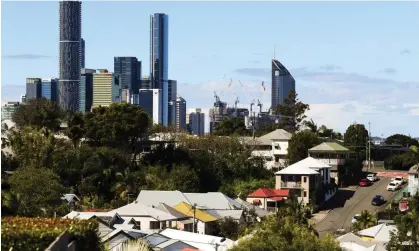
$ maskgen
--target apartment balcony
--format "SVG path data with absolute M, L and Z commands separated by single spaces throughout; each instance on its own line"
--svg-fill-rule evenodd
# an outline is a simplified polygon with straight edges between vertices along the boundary
M 281 188 L 301 188 L 301 182 L 296 182 L 286 181 L 288 182 L 281 181 Z
M 317 160 L 323 163 L 330 165 L 344 165 L 345 163 L 345 159 L 325 159 L 317 158 Z

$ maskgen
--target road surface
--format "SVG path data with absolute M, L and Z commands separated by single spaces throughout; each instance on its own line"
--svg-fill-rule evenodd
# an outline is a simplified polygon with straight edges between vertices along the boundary
M 320 237 L 324 236 L 328 232 L 332 233 L 338 229 L 343 229 L 348 230 L 351 226 L 351 220 L 354 215 L 364 210 L 367 210 L 374 213 L 380 209 L 384 209 L 397 193 L 399 190 L 392 192 L 387 191 L 386 188 L 391 178 L 387 177 L 380 177 L 380 180 L 368 187 L 359 187 L 355 190 L 351 190 L 339 189 L 333 198 L 325 204 L 326 209 L 332 209 L 325 218 L 314 226 L 319 233 Z M 372 198 L 378 194 L 383 196 L 388 202 L 384 205 L 378 207 L 371 205 Z

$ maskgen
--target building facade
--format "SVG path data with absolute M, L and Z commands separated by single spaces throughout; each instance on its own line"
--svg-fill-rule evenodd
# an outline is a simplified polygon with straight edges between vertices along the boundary
M 84 69 L 85 67 L 85 41 L 82 37 L 81 42 L 81 69 Z
M 139 90 L 138 99 L 138 103 L 140 107 L 148 113 L 154 124 L 162 124 L 162 114 L 161 112 L 162 108 L 161 101 L 162 95 L 162 91 L 159 89 L 141 89 Z
M 103 106 L 109 106 L 111 103 L 120 102 L 120 98 L 121 88 L 119 81 L 119 76 L 111 72 L 109 72 L 105 69 L 99 69 L 97 73 L 93 74 L 93 101 L 92 108 Z
M 79 93 L 81 65 L 81 1 L 60 1 L 59 4 L 59 99 L 59 103 L 63 109 L 67 110 L 78 111 L 79 109 Z
M 168 80 L 168 93 L 169 97 L 168 112 L 168 123 L 169 125 L 173 125 L 175 124 L 176 114 L 176 108 L 175 104 L 177 96 L 177 81 L 175 80 Z
M 274 109 L 280 104 L 284 104 L 284 100 L 288 95 L 291 90 L 295 90 L 295 81 L 293 77 L 289 71 L 277 60 L 273 59 L 272 62 L 272 77 L 271 100 L 271 108 Z
M 26 81 L 26 101 L 30 100 L 31 99 L 41 98 L 42 96 L 42 84 L 41 86 L 42 79 L 40 78 L 27 78 Z
M 200 108 L 197 108 L 192 112 L 187 115 L 187 127 L 190 134 L 199 136 L 203 136 L 205 133 L 205 115 Z
M 114 73 L 120 75 L 120 80 L 121 88 L 130 90 L 131 93 L 138 93 L 140 83 L 141 79 L 141 62 L 135 57 L 114 57 Z
M 175 106 L 175 126 L 177 131 L 186 131 L 187 128 L 186 123 L 186 101 L 179 95 L 178 94 L 176 99 Z
M 144 76 L 146 77 L 142 77 L 140 83 L 139 89 L 152 89 L 152 84 L 151 80 L 149 76 Z
M 18 102 L 8 102 L 2 106 L 1 109 L 1 121 L 8 120 L 12 120 L 12 118 L 13 114 L 18 107 L 19 107 L 20 103 Z
M 42 97 L 44 97 L 49 100 L 53 101 L 56 103 L 58 103 L 58 79 L 56 78 L 43 78 L 41 82 L 41 89 Z
M 152 82 L 152 89 L 162 89 L 162 117 L 163 121 L 162 124 L 167 127 L 168 123 L 168 107 L 169 103 L 168 84 L 168 15 L 161 13 L 157 13 L 150 16 L 150 78 Z
M 93 74 L 97 71 L 93 69 L 87 69 L 83 68 L 81 71 L 80 93 L 79 111 L 84 113 L 90 111 L 92 107 L 93 99 Z

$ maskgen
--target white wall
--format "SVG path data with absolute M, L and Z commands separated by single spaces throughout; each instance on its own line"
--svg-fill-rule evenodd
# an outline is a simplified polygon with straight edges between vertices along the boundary
M 417 175 L 415 179 L 415 174 L 409 174 L 408 177 L 408 189 L 411 196 L 416 194 L 419 190 L 419 178 Z

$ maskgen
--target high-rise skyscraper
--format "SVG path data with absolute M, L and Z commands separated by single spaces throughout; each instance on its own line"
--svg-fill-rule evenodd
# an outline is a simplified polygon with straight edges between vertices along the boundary
M 161 112 L 162 108 L 161 104 L 161 95 L 162 91 L 159 89 L 140 89 L 138 94 L 139 98 L 138 99 L 139 103 L 138 103 L 141 108 L 148 113 L 154 124 L 161 124 L 162 122 Z
M 162 113 L 163 125 L 166 126 L 168 125 L 168 107 L 169 103 L 168 86 L 168 15 L 161 13 L 157 13 L 150 16 L 150 78 L 152 82 L 153 89 L 162 89 Z
M 168 109 L 168 123 L 169 125 L 173 125 L 175 124 L 176 112 L 175 106 L 177 95 L 177 81 L 175 80 L 168 80 L 168 98 L 169 102 Z
M 81 69 L 84 69 L 85 67 L 85 40 L 83 39 L 81 39 Z
M 178 132 L 179 131 L 183 131 L 187 129 L 186 122 L 186 101 L 179 95 L 178 94 L 176 99 L 175 106 L 175 126 Z
M 81 62 L 81 1 L 71 0 L 73 1 L 60 1 L 59 4 L 59 53 L 59 103 L 63 109 L 77 111 L 79 110 L 79 97 Z
M 140 83 L 141 79 L 141 62 L 135 57 L 114 57 L 114 73 L 120 75 L 120 80 L 121 88 L 130 90 L 131 93 L 138 93 Z
M 83 68 L 81 71 L 80 93 L 79 111 L 83 113 L 91 110 L 93 101 L 93 74 L 96 73 L 96 70 Z
M 92 107 L 94 108 L 100 106 L 108 106 L 112 103 L 120 102 L 121 89 L 119 81 L 119 75 L 109 72 L 105 69 L 98 69 L 99 72 L 93 74 L 93 102 Z
M 27 78 L 26 81 L 26 99 L 27 101 L 31 99 L 41 98 L 42 96 L 42 88 L 41 84 L 42 80 L 41 78 Z
M 192 135 L 203 136 L 205 133 L 205 115 L 200 108 L 195 108 L 197 109 L 193 109 L 193 111 L 188 114 L 188 123 L 187 128 L 188 126 L 188 130 Z
M 152 83 L 149 76 L 144 76 L 146 77 L 142 77 L 140 83 L 139 89 L 152 89 Z
M 57 103 L 58 99 L 57 100 L 58 94 L 58 79 L 56 78 L 43 78 L 41 83 L 42 97 L 44 97 Z
M 273 59 L 272 62 L 272 77 L 271 100 L 271 107 L 273 111 L 279 104 L 283 104 L 285 99 L 288 95 L 291 90 L 295 90 L 295 81 L 290 72 L 277 60 Z

